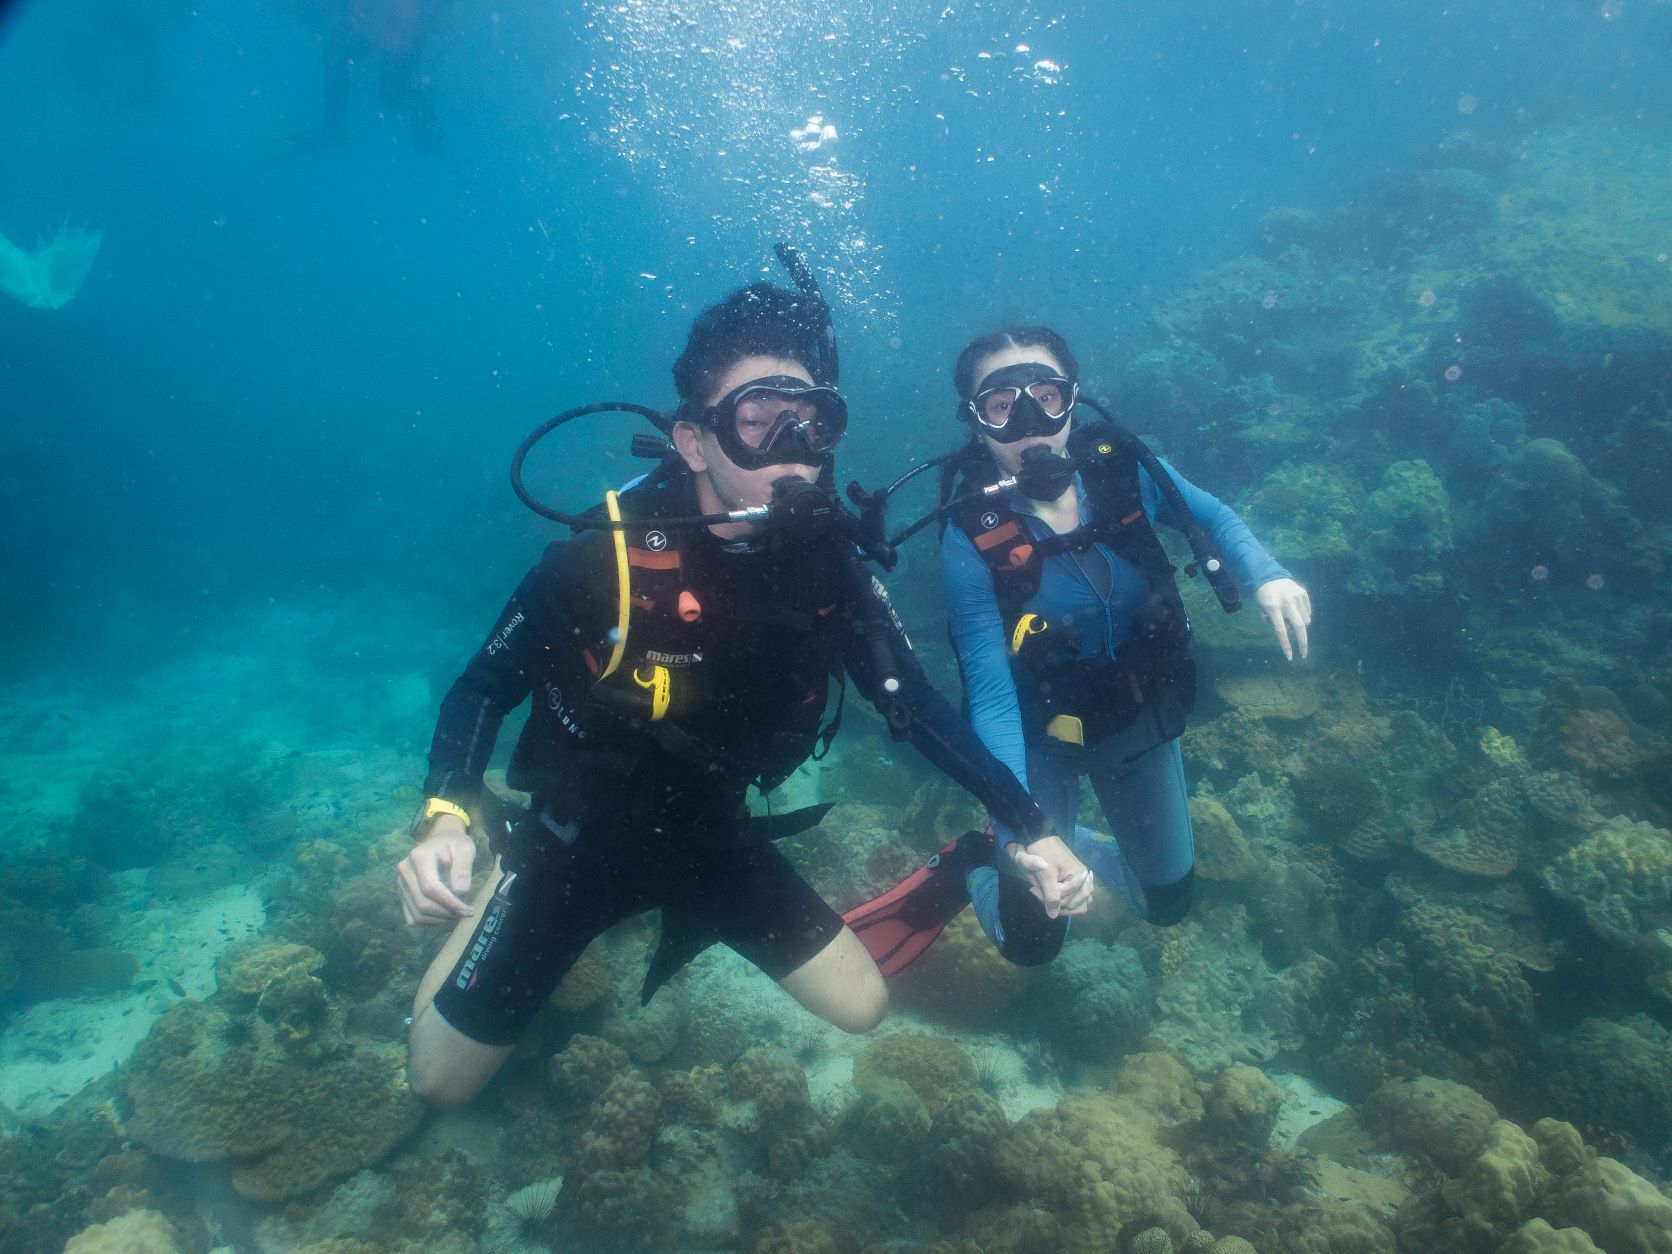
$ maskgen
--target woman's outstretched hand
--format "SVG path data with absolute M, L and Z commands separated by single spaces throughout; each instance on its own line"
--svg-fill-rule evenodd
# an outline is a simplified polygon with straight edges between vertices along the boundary
M 1273 627 L 1281 650 L 1287 660 L 1293 660 L 1297 650 L 1301 658 L 1307 657 L 1309 650 L 1308 627 L 1311 621 L 1311 607 L 1309 595 L 1302 585 L 1290 578 L 1277 578 L 1262 584 L 1253 595 L 1262 615 Z

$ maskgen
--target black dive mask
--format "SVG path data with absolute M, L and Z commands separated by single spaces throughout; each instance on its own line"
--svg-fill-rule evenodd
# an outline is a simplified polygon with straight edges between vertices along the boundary
M 847 406 L 834 387 L 811 385 L 795 376 L 771 376 L 749 381 L 734 389 L 714 405 L 695 413 L 691 420 L 713 432 L 728 457 L 743 470 L 754 470 L 773 465 L 823 465 L 844 433 L 847 425 Z
M 1052 368 L 1036 361 L 1001 367 L 983 379 L 974 396 L 965 402 L 964 412 L 975 424 L 978 431 L 999 443 L 1012 443 L 1031 436 L 1050 437 L 1060 432 L 1069 420 L 1078 396 L 1077 384 Z

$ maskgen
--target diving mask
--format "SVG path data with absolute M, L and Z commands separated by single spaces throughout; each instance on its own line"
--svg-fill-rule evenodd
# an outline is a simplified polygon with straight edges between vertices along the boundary
M 965 402 L 965 410 L 983 434 L 1000 443 L 1012 443 L 1031 436 L 1051 437 L 1060 432 L 1068 421 L 1078 396 L 1078 385 L 1042 363 L 1028 362 L 1002 367 L 986 377 L 973 397 Z
M 745 382 L 692 419 L 714 433 L 729 458 L 742 469 L 753 470 L 772 465 L 820 465 L 846 432 L 847 408 L 842 396 L 832 387 L 811 385 L 795 376 L 770 376 Z

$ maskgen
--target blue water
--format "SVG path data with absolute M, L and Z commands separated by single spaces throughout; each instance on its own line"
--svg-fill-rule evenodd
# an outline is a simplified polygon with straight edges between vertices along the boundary
M 724 22 L 705 16 L 684 37 L 658 4 L 625 23 L 606 6 L 442 5 L 424 62 L 446 147 L 439 156 L 415 150 L 401 119 L 378 117 L 373 65 L 358 74 L 343 147 L 268 165 L 282 138 L 316 124 L 324 21 L 309 4 L 109 3 L 12 5 L 0 49 L 0 231 L 25 240 L 68 218 L 107 232 L 96 270 L 75 303 L 51 315 L 0 303 L 8 457 L 6 565 L 30 593 L 9 626 L 42 647 L 88 627 L 77 605 L 112 581 L 164 600 L 189 589 L 183 556 L 290 584 L 357 579 L 337 520 L 353 517 L 356 546 L 397 549 L 402 570 L 482 560 L 479 547 L 455 543 L 457 516 L 517 525 L 499 478 L 508 446 L 541 413 L 616 393 L 668 405 L 665 369 L 693 310 L 769 264 L 769 242 L 789 233 L 840 281 L 855 424 L 850 467 L 874 475 L 893 468 L 901 442 L 947 411 L 944 365 L 963 339 L 997 317 L 1054 319 L 1097 369 L 1170 282 L 1237 251 L 1271 206 L 1330 204 L 1459 127 L 1486 136 L 1575 116 L 1650 128 L 1665 122 L 1668 11 L 1637 2 L 1605 21 L 1596 4 L 1420 4 L 1073 5 L 787 6 L 741 50 L 696 51 Z M 806 169 L 832 156 L 859 189 L 850 207 L 809 204 Z M 798 153 L 787 135 L 817 113 L 840 131 L 832 152 Z M 624 142 L 611 133 L 611 110 L 631 112 L 648 82 L 660 115 Z M 1037 59 L 1061 64 L 1055 83 L 1028 72 Z
M 1500 1112 L 1538 1140 L 1522 1196 L 1489 1213 L 1477 1247 L 1493 1252 L 1524 1222 L 1586 1228 L 1608 1254 L 1672 1252 L 1672 4 L 1666 0 L 408 0 L 426 22 L 414 76 L 435 115 L 436 144 L 378 98 L 384 59 L 362 50 L 339 144 L 297 143 L 319 128 L 334 25 L 352 0 L 14 0 L 0 4 L 0 841 L 21 854 L 0 899 L 0 1249 L 58 1249 L 74 1233 L 155 1213 L 179 1250 L 297 1248 L 339 1235 L 367 1249 L 1128 1250 L 1142 1227 L 1207 1227 L 1267 1253 L 1441 1249 L 1459 1180 Z M 805 251 L 831 296 L 852 418 L 838 477 L 875 485 L 952 446 L 951 362 L 968 339 L 1000 323 L 1049 323 L 1075 346 L 1091 394 L 1242 515 L 1313 591 L 1314 663 L 1280 687 L 1270 639 L 1192 602 L 1206 663 L 1201 707 L 1183 745 L 1200 830 L 1222 813 L 1251 847 L 1250 867 L 1207 880 L 1192 918 L 1166 934 L 1120 915 L 1087 922 L 1076 965 L 1035 977 L 983 965 L 967 934 L 936 951 L 959 984 L 903 986 L 900 1019 L 975 1059 L 949 1124 L 929 1091 L 854 1095 L 886 1051 L 815 1027 L 741 964 L 702 966 L 644 1013 L 633 1005 L 644 937 L 628 928 L 592 953 L 604 993 L 547 1015 L 500 1085 L 466 1115 L 390 1115 L 390 1144 L 358 1144 L 368 1117 L 345 1094 L 399 1071 L 400 1021 L 428 952 L 395 913 L 388 869 L 400 855 L 439 696 L 555 528 L 522 510 L 505 480 L 520 438 L 561 409 L 612 397 L 671 408 L 670 366 L 695 314 L 736 287 L 779 278 L 771 246 Z M 891 884 L 969 816 L 860 712 L 823 773 L 790 786 L 841 804 L 792 856 L 840 907 Z M 627 453 L 632 423 L 607 417 L 564 429 L 530 464 L 541 494 L 578 508 L 645 469 Z M 46 309 L 5 294 L 8 259 L 27 255 L 66 227 L 101 236 L 85 281 Z M 935 680 L 957 701 L 929 534 L 915 542 L 895 598 Z M 660 1093 L 660 1141 L 616 1177 L 574 1156 Z M 1052 1016 L 1119 970 L 1140 1028 L 1052 1035 Z M 273 973 L 235 971 L 253 944 L 320 1018 L 271 1050 Z M 568 1173 L 570 1184 L 543 1230 L 504 1208 L 512 1189 Z M 270 1144 L 227 1148 L 225 1127 L 283 1127 L 284 1187 L 261 1183 Z M 810 1100 L 773 1125 L 750 1086 L 803 1072 Z M 603 1108 L 564 1107 L 549 1087 L 627 1074 Z M 228 1081 L 259 1052 L 283 1097 L 262 1105 Z M 1359 1122 L 1289 1159 L 1294 1136 L 1345 1103 Z M 1635 1238 L 1600 1217 L 1641 1185 Z

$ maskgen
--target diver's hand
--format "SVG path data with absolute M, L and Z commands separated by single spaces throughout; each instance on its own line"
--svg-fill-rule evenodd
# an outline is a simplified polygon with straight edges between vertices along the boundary
M 1278 577 L 1263 584 L 1255 592 L 1254 597 L 1262 615 L 1273 627 L 1281 650 L 1287 660 L 1294 660 L 1296 645 L 1301 658 L 1307 657 L 1309 652 L 1308 627 L 1311 621 L 1311 606 L 1308 591 L 1294 579 Z
M 462 896 L 469 892 L 476 849 L 463 823 L 454 815 L 443 814 L 434 818 L 430 831 L 397 866 L 396 871 L 403 912 L 407 925 L 449 924 L 475 912 Z
M 1093 887 L 1093 876 L 1061 839 L 1053 834 L 1040 838 L 1025 846 L 1019 843 L 1008 844 L 1006 852 L 1018 870 L 1029 883 L 1029 891 L 1043 904 L 1048 917 L 1085 914 L 1089 905 Z

